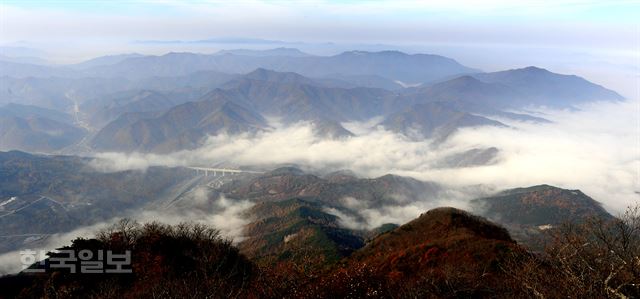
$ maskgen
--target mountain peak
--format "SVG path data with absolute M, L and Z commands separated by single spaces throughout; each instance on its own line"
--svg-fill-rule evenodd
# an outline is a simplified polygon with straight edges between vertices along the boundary
M 551 73 L 547 69 L 541 68 L 534 66 L 530 66 L 520 69 L 515 69 L 517 70 L 521 70 L 529 72 L 547 73 Z
M 279 72 L 272 70 L 260 67 L 251 72 L 246 74 L 244 77 L 254 79 L 258 79 L 265 80 L 271 77 L 278 76 L 286 76 L 284 75 L 292 76 L 296 76 L 304 78 L 303 76 L 296 73 L 290 72 Z
M 485 238 L 513 242 L 507 230 L 497 225 L 482 217 L 476 216 L 459 209 L 451 207 L 443 207 L 430 210 L 422 214 L 416 219 L 402 226 L 406 232 L 408 227 L 421 230 L 425 230 L 430 233 L 436 235 L 441 234 L 444 236 L 448 235 L 451 230 L 456 230 L 463 229 L 472 231 L 474 234 Z
M 310 85 L 314 85 L 314 81 L 308 78 L 296 73 L 292 72 L 279 72 L 271 70 L 264 68 L 258 68 L 240 78 L 245 79 L 251 80 L 272 82 L 285 83 L 297 83 Z
M 472 76 L 467 75 L 463 75 L 449 80 L 430 85 L 421 88 L 419 89 L 425 91 L 455 93 L 457 92 L 473 90 L 474 92 L 490 88 L 492 84 L 484 82 Z
M 526 193 L 530 192 L 549 191 L 557 191 L 566 190 L 561 188 L 546 184 L 540 184 L 542 185 L 538 185 L 527 187 L 517 188 L 506 190 L 501 193 L 505 194 L 509 194 Z M 578 191 L 580 190 L 576 190 L 574 191 Z
M 260 67 L 249 73 L 244 76 L 247 77 L 261 77 L 266 76 L 271 74 L 275 74 L 278 72 L 264 68 Z
M 466 269 L 476 271 L 481 274 L 506 255 L 521 252 L 519 248 L 505 229 L 481 217 L 475 216 L 455 208 L 447 207 L 434 209 L 424 213 L 418 218 L 395 229 L 382 234 L 373 239 L 364 247 L 349 257 L 348 261 L 354 264 L 365 264 L 373 273 L 377 273 L 386 279 L 396 279 L 405 282 L 417 277 L 423 277 L 435 269 L 441 269 L 446 265 L 457 265 L 464 264 Z
M 464 75 L 441 83 L 442 84 L 447 84 L 447 83 L 452 85 L 457 84 L 462 84 L 467 85 L 471 84 L 476 85 L 480 85 L 487 84 L 469 75 Z

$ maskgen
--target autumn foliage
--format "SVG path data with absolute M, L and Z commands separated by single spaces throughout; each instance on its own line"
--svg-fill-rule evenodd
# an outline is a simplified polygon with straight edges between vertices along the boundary
M 328 298 L 640 298 L 640 208 L 630 209 L 628 213 L 614 220 L 595 218 L 549 230 L 545 251 L 534 254 L 517 244 L 505 229 L 484 219 L 453 208 L 440 208 L 428 212 L 411 222 L 375 238 L 346 258 L 322 268 L 305 266 L 305 259 L 315 264 L 313 257 L 257 264 L 244 256 L 230 241 L 222 238 L 217 230 L 199 224 L 183 224 L 172 226 L 156 223 L 140 224 L 126 219 L 100 233 L 93 239 L 76 239 L 68 248 L 75 250 L 89 249 L 132 250 L 132 274 L 106 274 L 84 275 L 55 271 L 40 275 L 22 274 L 0 278 L 3 296 L 26 298 Z

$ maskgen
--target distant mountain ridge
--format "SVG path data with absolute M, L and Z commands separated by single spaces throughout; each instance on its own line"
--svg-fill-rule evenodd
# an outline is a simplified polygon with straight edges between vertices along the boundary
M 423 54 L 407 54 L 397 51 L 368 52 L 364 51 L 352 51 L 332 56 L 311 56 L 294 49 L 278 49 L 258 51 L 244 50 L 234 50 L 211 55 L 188 53 L 170 53 L 160 56 L 152 56 L 130 57 L 114 64 L 95 65 L 82 71 L 85 75 L 104 77 L 110 77 L 141 78 L 155 76 L 168 76 L 185 75 L 191 72 L 206 70 L 212 70 L 229 73 L 245 73 L 260 67 L 281 71 L 295 72 L 306 76 L 315 77 L 322 77 L 333 74 L 352 75 L 378 75 L 389 79 L 415 83 L 427 82 L 440 78 L 457 74 L 477 72 L 478 71 L 464 66 L 451 59 L 442 56 Z M 120 57 L 101 58 L 97 61 L 116 61 Z M 90 61 L 84 63 L 91 65 Z
M 504 112 L 503 109 L 518 108 L 534 103 L 545 104 L 546 98 L 539 99 L 539 94 L 528 95 L 526 90 L 519 90 L 502 83 L 487 83 L 468 75 L 412 90 L 409 94 L 400 94 L 382 89 L 358 87 L 354 88 L 334 87 L 321 80 L 312 79 L 293 72 L 280 72 L 259 68 L 249 73 L 232 79 L 195 102 L 183 105 L 193 105 L 212 97 L 222 97 L 246 110 L 243 114 L 249 113 L 262 117 L 278 117 L 286 124 L 298 122 L 311 122 L 319 136 L 337 138 L 354 136 L 339 123 L 353 120 L 362 121 L 378 116 L 385 116 L 380 125 L 385 129 L 417 139 L 432 138 L 439 142 L 444 140 L 460 128 L 478 126 L 505 126 L 499 122 L 478 114 L 503 116 L 526 120 L 543 121 L 533 117 Z M 220 122 L 220 127 L 203 130 L 196 128 L 197 122 L 191 122 L 184 116 L 170 116 L 180 110 L 168 109 L 166 117 L 156 119 L 154 127 L 164 127 L 167 133 L 170 126 L 180 126 L 182 131 L 192 133 L 178 137 L 172 134 L 144 132 L 132 133 L 134 124 L 121 122 L 114 123 L 103 129 L 114 130 L 114 125 L 126 125 L 115 129 L 123 135 L 139 136 L 115 138 L 111 135 L 98 134 L 93 140 L 96 149 L 157 151 L 160 143 L 164 153 L 197 146 L 204 136 L 224 131 L 233 133 L 254 132 L 268 127 L 265 122 L 253 121 L 253 125 L 239 125 L 233 122 Z M 577 96 L 557 103 L 560 107 L 591 99 Z M 140 112 L 135 104 L 118 108 L 119 113 Z M 607 91 L 584 80 L 585 88 L 598 88 Z M 202 105 L 201 109 L 212 109 L 212 106 Z M 150 135 L 156 136 L 154 141 L 149 141 Z M 142 142 L 146 145 L 139 146 L 135 143 Z M 170 120 L 171 124 L 163 122 Z M 112 147 L 107 144 L 113 142 Z
M 238 49 L 230 50 L 222 50 L 214 54 L 219 55 L 225 55 L 230 54 L 234 55 L 255 56 L 260 56 L 258 57 L 267 56 L 279 56 L 298 57 L 302 57 L 311 56 L 313 55 L 300 51 L 299 49 L 293 48 L 280 47 L 280 48 L 269 49 L 265 50 Z
M 549 122 L 541 118 L 507 111 L 533 106 L 548 106 L 554 108 L 568 108 L 592 101 L 619 101 L 623 98 L 616 93 L 579 77 L 558 74 L 534 67 L 490 73 L 480 73 L 445 57 L 425 54 L 408 54 L 397 51 L 350 51 L 331 56 L 305 55 L 293 48 L 277 48 L 270 50 L 239 50 L 214 54 L 170 53 L 160 56 L 129 54 L 102 57 L 86 62 L 81 70 L 66 66 L 57 67 L 13 64 L 3 70 L 10 74 L 15 67 L 16 76 L 27 78 L 0 77 L 0 83 L 8 88 L 0 90 L 0 104 L 15 103 L 44 107 L 74 114 L 77 125 L 97 134 L 89 136 L 90 150 L 161 152 L 165 153 L 198 147 L 206 136 L 227 132 L 231 134 L 256 132 L 267 129 L 266 118 L 275 117 L 287 125 L 299 122 L 310 123 L 317 137 L 348 138 L 355 135 L 342 126 L 343 122 L 362 121 L 382 117 L 381 127 L 416 139 L 433 138 L 438 144 L 460 128 L 484 125 L 503 126 L 492 117 L 538 122 Z M 216 94 L 228 100 L 227 110 L 220 112 L 217 106 L 195 103 L 208 100 Z M 195 106 L 209 111 L 195 111 L 195 122 L 181 112 L 180 107 Z M 198 114 L 212 115 L 207 125 L 204 116 Z M 49 151 L 45 147 L 31 149 Z M 421 86 L 404 88 L 415 83 Z
M 613 91 L 574 75 L 565 75 L 557 74 L 541 68 L 531 66 L 525 68 L 489 73 L 484 73 L 472 75 L 480 80 L 490 83 L 497 83 L 505 85 L 528 97 L 529 104 L 533 104 L 555 106 L 561 105 L 566 106 L 592 101 L 607 101 L 614 100 L 619 101 L 625 98 Z
M 123 61 L 129 58 L 143 57 L 144 55 L 136 53 L 132 53 L 128 54 L 124 54 L 103 56 L 95 58 L 76 64 L 72 65 L 72 68 L 82 70 L 94 67 L 108 65 L 112 65 Z

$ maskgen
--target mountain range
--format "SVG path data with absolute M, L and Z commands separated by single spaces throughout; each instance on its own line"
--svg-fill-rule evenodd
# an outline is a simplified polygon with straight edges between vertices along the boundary
M 209 136 L 242 134 L 248 138 L 301 123 L 310 125 L 318 140 L 346 140 L 363 134 L 347 123 L 375 121 L 372 129 L 383 130 L 412 141 L 431 141 L 430 146 L 439 146 L 460 129 L 482 126 L 506 127 L 509 119 L 545 123 L 546 119 L 512 112 L 531 107 L 569 108 L 594 101 L 621 101 L 621 95 L 577 76 L 557 74 L 534 66 L 486 74 L 442 56 L 391 51 L 375 52 L 352 51 L 330 56 L 318 56 L 282 48 L 265 51 L 233 50 L 212 54 L 174 53 L 158 56 L 127 54 L 100 58 L 69 66 L 33 65 L 4 60 L 0 61 L 0 146 L 0 193 L 0 252 L 4 253 L 27 246 L 44 246 L 58 234 L 109 221 L 117 217 L 210 220 L 221 212 L 226 222 L 215 222 L 233 233 L 237 252 L 259 266 L 274 267 L 292 262 L 310 271 L 329 271 L 317 276 L 316 285 L 332 286 L 332 278 L 359 277 L 352 269 L 372 272 L 371 281 L 409 281 L 418 276 L 433 277 L 440 283 L 443 276 L 430 272 L 433 267 L 444 269 L 459 260 L 470 266 L 469 278 L 511 254 L 524 252 L 521 246 L 538 251 L 538 239 L 567 221 L 579 222 L 591 217 L 614 219 L 600 204 L 580 191 L 542 185 L 487 193 L 484 186 L 469 186 L 463 191 L 473 194 L 464 207 L 488 221 L 453 208 L 425 211 L 439 206 L 453 191 L 441 184 L 390 174 L 366 179 L 348 171 L 309 169 L 309 165 L 228 165 L 225 161 L 207 167 L 253 169 L 257 171 L 226 176 L 208 176 L 187 167 L 150 167 L 143 170 L 111 170 L 118 167 L 92 155 L 105 152 L 152 153 L 161 160 L 164 154 L 200 148 Z M 450 153 L 429 163 L 436 169 L 489 165 L 499 160 L 502 148 L 477 146 Z M 485 276 L 480 280 L 490 285 L 505 277 L 497 274 Z M 416 205 L 427 213 L 406 224 L 417 216 Z M 383 219 L 391 211 L 403 212 Z M 236 227 L 225 227 L 227 221 Z
M 511 112 L 523 108 L 541 106 L 567 108 L 593 101 L 619 101 L 623 98 L 614 92 L 577 76 L 556 74 L 534 66 L 484 74 L 446 57 L 424 54 L 408 54 L 396 51 L 369 52 L 351 51 L 331 56 L 310 55 L 289 47 L 269 50 L 229 50 L 213 54 L 171 53 L 160 56 L 128 54 L 101 57 L 78 64 L 65 66 L 30 65 L 7 61 L 0 74 L 0 105 L 28 105 L 57 111 L 46 115 L 39 114 L 37 121 L 23 117 L 24 112 L 6 109 L 2 113 L 5 124 L 0 131 L 4 137 L 3 148 L 43 152 L 108 151 L 133 151 L 165 153 L 199 147 L 207 136 L 222 133 L 252 133 L 273 129 L 266 119 L 278 118 L 286 125 L 298 122 L 311 122 L 318 137 L 346 138 L 357 135 L 342 126 L 343 122 L 364 121 L 377 117 L 383 119 L 378 125 L 385 129 L 416 139 L 432 138 L 441 141 L 463 127 L 492 125 L 505 126 L 491 117 L 543 122 L 542 118 Z M 63 135 L 54 137 L 41 129 L 45 124 Z M 224 109 L 210 101 L 221 98 L 228 102 Z M 71 121 L 60 125 L 61 114 L 72 115 Z M 184 111 L 197 111 L 193 117 Z M 28 141 L 36 138 L 46 140 L 42 142 Z M 41 136 L 22 139 L 18 136 Z
M 399 80 L 405 82 L 425 82 L 456 74 L 474 72 L 474 70 L 463 66 L 453 60 L 441 56 L 420 54 L 411 55 L 395 51 L 375 52 L 353 51 L 331 56 L 291 56 L 277 55 L 273 56 L 261 55 L 239 55 L 227 53 L 220 55 L 209 55 L 186 53 L 171 53 L 161 56 L 154 56 L 131 58 L 110 66 L 97 67 L 86 71 L 89 75 L 100 76 L 118 76 L 132 78 L 148 77 L 153 74 L 162 76 L 173 75 L 184 75 L 190 72 L 201 70 L 212 70 L 229 73 L 246 73 L 258 68 L 265 68 L 277 71 L 293 72 L 312 77 L 324 77 L 331 74 L 358 75 L 377 75 L 394 80 Z
M 247 110 L 264 117 L 276 117 L 287 123 L 310 121 L 316 125 L 321 136 L 342 137 L 354 135 L 339 124 L 348 121 L 362 121 L 378 116 L 384 117 L 380 125 L 388 130 L 419 139 L 432 138 L 443 140 L 460 128 L 476 126 L 505 126 L 499 122 L 476 113 L 527 120 L 544 121 L 544 119 L 506 112 L 505 109 L 547 103 L 547 98 L 536 95 L 529 95 L 501 83 L 486 83 L 468 75 L 409 91 L 401 94 L 381 89 L 361 87 L 353 88 L 334 87 L 321 80 L 316 80 L 294 73 L 282 73 L 258 68 L 251 73 L 235 78 L 194 102 L 204 102 L 213 97 L 223 97 Z M 99 132 L 94 139 L 94 147 L 99 150 L 133 151 L 158 151 L 156 147 L 166 139 L 178 138 L 172 135 L 162 136 L 153 144 L 140 147 L 136 145 L 139 140 L 148 140 L 150 136 L 122 139 Z M 188 128 L 202 133 L 187 136 L 173 146 L 163 146 L 162 152 L 175 151 L 194 147 L 201 143 L 204 136 L 218 134 L 219 127 L 208 131 L 197 128 Z M 180 109 L 170 109 L 154 119 L 159 127 L 171 125 L 190 126 L 191 121 L 183 118 L 187 115 L 172 115 Z M 252 132 L 268 129 L 268 125 L 258 122 L 248 125 L 238 118 L 228 116 L 228 132 Z M 118 121 L 106 126 L 103 130 L 114 131 L 113 125 L 122 124 L 127 125 L 116 130 L 122 134 L 141 134 L 130 132 L 135 124 Z M 559 107 L 585 102 L 591 98 L 575 96 L 564 102 L 557 101 Z M 602 94 L 609 94 L 608 100 L 621 99 L 603 88 Z M 586 88 L 600 88 L 590 83 L 585 83 Z M 163 119 L 171 119 L 174 124 L 165 124 Z M 132 107 L 129 112 L 140 112 Z M 125 106 L 119 111 L 127 111 Z M 185 103 L 186 107 L 194 103 Z

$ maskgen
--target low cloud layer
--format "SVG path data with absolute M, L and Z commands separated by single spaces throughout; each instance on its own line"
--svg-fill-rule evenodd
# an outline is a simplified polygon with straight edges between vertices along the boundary
M 167 224 L 176 224 L 187 221 L 192 222 L 196 222 L 208 225 L 220 230 L 222 236 L 233 239 L 236 242 L 241 241 L 243 237 L 242 232 L 244 226 L 249 223 L 249 218 L 243 214 L 254 204 L 247 200 L 236 200 L 228 199 L 223 195 L 211 194 L 208 188 L 204 186 L 200 186 L 179 198 L 177 202 L 173 202 L 165 207 L 151 210 L 135 211 L 130 214 L 130 218 L 143 222 L 160 221 Z
M 245 135 L 235 136 L 222 135 L 210 137 L 202 148 L 167 155 L 107 153 L 99 155 L 93 166 L 104 171 L 128 169 L 141 169 L 155 165 L 182 166 L 206 166 L 220 163 L 269 167 L 278 164 L 293 163 L 316 170 L 349 169 L 364 177 L 375 177 L 389 173 L 408 176 L 423 180 L 434 181 L 450 187 L 460 187 L 481 184 L 501 189 L 542 184 L 549 184 L 572 189 L 580 189 L 602 203 L 612 213 L 620 212 L 630 205 L 638 202 L 640 159 L 640 106 L 638 100 L 615 103 L 597 103 L 571 110 L 536 109 L 535 115 L 550 119 L 551 123 L 542 124 L 501 119 L 510 128 L 481 127 L 462 129 L 445 143 L 436 146 L 429 141 L 413 141 L 370 124 L 349 124 L 349 128 L 357 128 L 359 135 L 351 138 L 336 140 L 321 139 L 315 136 L 311 126 L 306 123 L 283 127 L 254 136 Z M 498 163 L 486 166 L 455 168 L 434 167 L 448 157 L 471 149 L 494 147 L 499 148 Z
M 341 209 L 333 208 L 326 208 L 325 212 L 334 215 L 338 217 L 340 225 L 347 228 L 357 230 L 371 230 L 390 223 L 400 225 L 410 221 L 416 218 L 421 214 L 432 209 L 445 206 L 453 207 L 465 210 L 472 210 L 468 200 L 480 196 L 485 195 L 496 190 L 488 190 L 480 186 L 474 186 L 463 188 L 453 188 L 445 190 L 433 197 L 418 199 L 411 199 L 401 198 L 393 202 L 387 202 L 381 206 L 375 205 L 370 202 L 351 197 L 345 197 L 340 200 Z
M 100 223 L 93 225 L 84 227 L 68 232 L 49 235 L 43 243 L 33 246 L 25 246 L 24 250 L 34 251 L 37 252 L 36 257 L 38 259 L 45 257 L 44 254 L 48 251 L 70 244 L 70 241 L 80 237 L 87 237 L 94 236 L 97 232 L 106 227 L 107 223 Z M 21 262 L 23 256 L 19 253 L 23 250 L 18 250 L 0 254 L 0 275 L 16 273 L 24 269 L 27 265 Z
M 154 208 L 137 209 L 125 212 L 122 216 L 110 220 L 79 228 L 69 232 L 49 235 L 43 242 L 39 242 L 35 245 L 25 246 L 23 250 L 32 250 L 38 252 L 38 256 L 52 250 L 70 244 L 71 240 L 78 238 L 89 238 L 94 237 L 96 233 L 112 225 L 122 218 L 129 218 L 144 223 L 159 221 L 166 224 L 178 224 L 184 222 L 192 222 L 205 224 L 218 229 L 223 237 L 232 239 L 235 243 L 242 240 L 242 229 L 250 220 L 243 214 L 254 204 L 249 201 L 243 200 L 231 200 L 221 195 L 211 194 L 206 187 L 198 187 L 183 196 L 176 202 Z M 21 250 L 0 254 L 0 275 L 19 272 L 27 266 L 21 262 Z
M 605 208 L 614 214 L 621 212 L 630 205 L 640 203 L 640 150 L 640 101 L 630 101 L 621 103 L 599 103 L 581 107 L 581 111 L 570 111 L 540 110 L 539 116 L 550 119 L 554 123 L 546 124 L 516 123 L 500 120 L 512 125 L 513 129 L 485 128 L 463 130 L 448 142 L 452 146 L 492 145 L 500 149 L 499 163 L 489 166 L 463 170 L 455 170 L 449 169 L 416 173 L 412 176 L 423 179 L 434 179 L 465 184 L 491 184 L 501 188 L 518 187 L 544 183 L 570 189 L 579 189 L 604 204 Z

